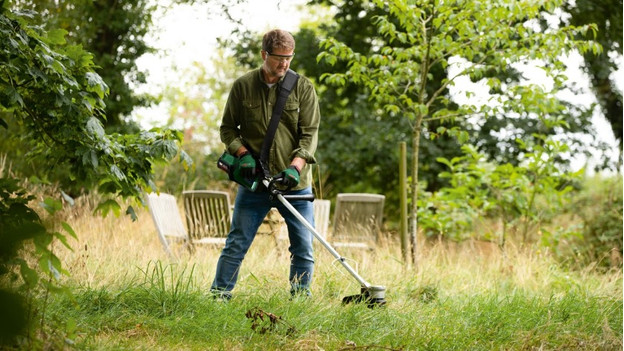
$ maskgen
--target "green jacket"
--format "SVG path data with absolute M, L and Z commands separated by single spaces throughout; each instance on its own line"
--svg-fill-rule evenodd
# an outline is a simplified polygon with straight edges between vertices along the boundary
M 257 156 L 259 155 L 277 96 L 278 86 L 283 79 L 278 83 L 269 88 L 263 80 L 260 67 L 242 76 L 235 81 L 230 92 L 225 108 L 220 129 L 220 136 L 229 153 L 234 154 L 243 144 Z M 318 99 L 311 81 L 300 75 L 296 86 L 291 92 L 286 102 L 279 125 L 277 129 L 269 155 L 269 166 L 271 175 L 275 175 L 287 168 L 294 157 L 300 157 L 306 160 L 307 164 L 317 163 L 314 155 L 318 141 L 318 131 L 320 120 L 320 113 Z M 301 171 L 300 184 L 293 190 L 299 190 L 312 185 L 311 167 L 307 166 Z

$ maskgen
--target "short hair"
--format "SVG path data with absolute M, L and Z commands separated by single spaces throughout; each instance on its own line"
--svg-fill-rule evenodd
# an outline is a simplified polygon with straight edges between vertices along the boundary
M 293 50 L 294 52 L 295 46 L 295 41 L 292 35 L 288 31 L 277 29 L 275 29 L 268 32 L 263 36 L 262 43 L 262 50 L 266 51 L 270 53 L 276 49 L 280 49 Z

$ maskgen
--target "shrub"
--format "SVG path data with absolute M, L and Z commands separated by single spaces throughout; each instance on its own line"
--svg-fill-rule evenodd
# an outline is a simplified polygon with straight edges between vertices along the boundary
M 570 206 L 570 211 L 582 220 L 581 238 L 575 242 L 575 248 L 580 258 L 580 263 L 587 264 L 595 262 L 602 267 L 622 267 L 623 235 L 623 188 L 622 179 L 620 176 L 606 179 L 595 178 L 588 181 L 585 190 Z

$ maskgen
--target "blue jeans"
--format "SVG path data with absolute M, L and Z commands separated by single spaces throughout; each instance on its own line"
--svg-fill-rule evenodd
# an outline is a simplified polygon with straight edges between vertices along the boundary
M 312 278 L 314 266 L 313 247 L 313 235 L 278 199 L 270 200 L 268 191 L 253 192 L 239 185 L 235 203 L 231 228 L 217 264 L 216 274 L 211 287 L 212 292 L 227 292 L 226 296 L 233 289 L 237 281 L 239 270 L 245 255 L 250 247 L 259 227 L 265 217 L 272 207 L 276 207 L 284 219 L 287 225 L 290 244 L 289 248 L 291 264 L 289 278 L 291 285 L 291 292 L 308 291 Z M 289 201 L 293 206 L 310 224 L 314 225 L 313 202 L 302 200 Z M 302 190 L 288 192 L 287 195 L 294 195 L 311 194 L 311 187 Z

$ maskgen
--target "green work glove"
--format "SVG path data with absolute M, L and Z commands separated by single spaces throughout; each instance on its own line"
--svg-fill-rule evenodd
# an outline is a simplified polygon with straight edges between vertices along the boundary
M 247 152 L 239 156 L 239 161 L 238 165 L 240 170 L 240 174 L 245 178 L 254 178 L 256 171 L 256 162 L 251 153 Z
M 293 165 L 292 165 L 280 173 L 278 174 L 277 178 L 282 178 L 282 184 L 286 185 L 289 189 L 298 185 L 300 180 L 300 174 L 297 168 Z

